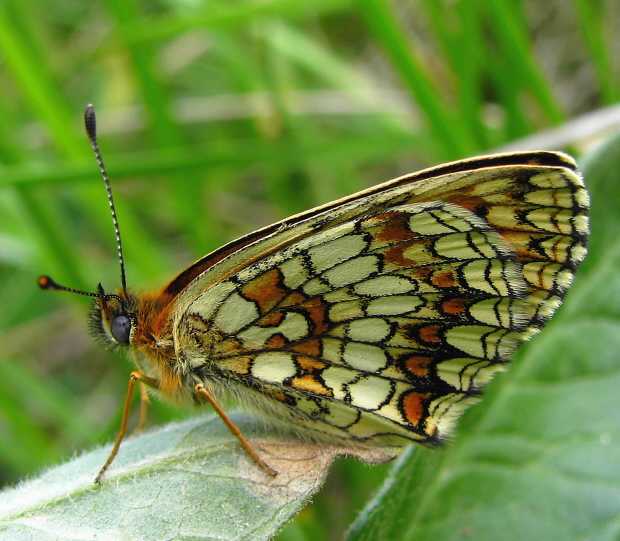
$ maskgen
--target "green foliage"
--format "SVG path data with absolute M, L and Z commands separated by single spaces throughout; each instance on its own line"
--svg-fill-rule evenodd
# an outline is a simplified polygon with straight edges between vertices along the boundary
M 287 215 L 422 167 L 485 152 L 619 99 L 618 32 L 612 32 L 618 9 L 614 2 L 436 1 L 254 0 L 143 0 L 54 1 L 4 0 L 0 8 L 0 238 L 0 480 L 7 485 L 70 456 L 73 452 L 114 438 L 130 366 L 101 351 L 85 336 L 87 300 L 76 296 L 40 292 L 35 277 L 46 272 L 63 284 L 92 291 L 99 281 L 108 289 L 118 284 L 118 271 L 107 204 L 80 118 L 86 102 L 98 106 L 101 147 L 113 181 L 131 286 L 159 288 L 193 260 L 231 239 Z M 349 539 L 610 539 L 618 537 L 619 481 L 617 363 L 619 217 L 617 179 L 618 142 L 612 141 L 582 162 L 593 199 L 591 251 L 563 307 L 547 328 L 520 352 L 510 371 L 492 382 L 483 401 L 466 415 L 455 438 L 444 452 L 413 450 L 392 466 L 369 466 L 339 459 L 319 494 L 280 535 L 282 539 L 339 539 L 366 503 Z M 191 414 L 154 403 L 152 422 L 159 424 Z M 572 152 L 580 155 L 587 132 L 568 132 Z M 274 532 L 293 510 L 289 509 L 263 531 Z M 548 138 L 541 147 L 560 150 L 567 143 Z M 367 503 L 370 494 L 385 480 L 378 494 Z
M 219 419 L 212 415 L 178 423 L 171 423 L 160 429 L 126 442 L 122 453 L 104 479 L 102 486 L 94 485 L 93 479 L 110 450 L 110 446 L 87 453 L 11 490 L 0 493 L 0 537 L 16 541 L 36 539 L 137 539 L 159 541 L 166 538 L 216 539 L 266 539 L 277 533 L 282 521 L 296 513 L 321 484 L 327 461 L 313 461 L 315 453 L 309 452 L 310 459 L 298 456 L 288 461 L 265 455 L 280 472 L 276 479 L 256 466 L 240 448 L 236 440 Z M 239 418 L 243 431 L 253 434 L 252 427 Z

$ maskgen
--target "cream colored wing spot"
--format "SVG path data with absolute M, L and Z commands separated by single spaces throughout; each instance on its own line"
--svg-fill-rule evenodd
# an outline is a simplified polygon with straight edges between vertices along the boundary
M 399 409 L 398 399 L 403 386 L 397 384 L 397 390 L 392 396 L 388 404 L 383 405 L 375 411 L 375 414 L 400 424 L 402 425 L 405 421 Z M 407 388 L 411 387 L 408 384 L 406 387 Z
M 295 289 L 306 283 L 309 279 L 309 273 L 300 257 L 292 257 L 283 261 L 278 265 L 284 278 L 284 285 L 291 289 Z
M 331 306 L 328 313 L 332 323 L 335 323 L 362 318 L 366 315 L 366 311 L 364 309 L 360 300 L 355 300 L 353 301 L 340 302 Z
M 491 259 L 499 257 L 503 254 L 507 253 L 507 250 L 501 250 L 499 241 L 496 234 L 490 234 L 482 232 L 468 232 L 466 233 L 454 233 L 438 238 L 434 244 L 434 249 L 439 255 L 448 259 L 464 260 L 479 259 Z
M 255 358 L 251 368 L 251 372 L 254 377 L 262 381 L 281 384 L 286 380 L 295 376 L 297 372 L 297 368 L 290 352 L 273 352 L 259 353 Z
M 523 275 L 529 283 L 537 287 L 550 291 L 558 289 L 564 290 L 572 282 L 573 274 L 562 266 L 556 263 L 536 262 L 532 262 L 524 266 Z
M 477 396 L 470 396 L 460 393 L 450 393 L 439 397 L 428 404 L 428 416 L 425 420 L 425 428 L 427 432 L 432 434 L 439 433 L 449 433 L 452 431 L 454 424 L 463 411 L 480 400 Z
M 391 383 L 389 380 L 372 376 L 368 376 L 348 385 L 348 389 L 351 404 L 357 407 L 368 410 L 377 410 L 381 405 L 387 401 L 391 394 Z
M 348 324 L 348 328 L 346 332 L 347 337 L 352 341 L 367 342 L 380 342 L 386 340 L 392 331 L 392 327 L 386 320 L 378 318 L 363 318 L 355 320 Z
M 324 272 L 321 277 L 328 282 L 334 288 L 338 288 L 364 280 L 374 273 L 378 272 L 379 268 L 379 262 L 377 256 L 361 256 L 337 265 Z
M 328 335 L 321 339 L 323 348 L 322 349 L 322 358 L 332 365 L 343 365 L 342 354 L 344 345 L 341 339 L 333 338 Z M 322 372 L 322 376 L 324 377 L 329 368 Z
M 487 383 L 498 372 L 504 371 L 507 368 L 505 364 L 485 360 L 470 358 L 452 358 L 437 364 L 436 368 L 439 377 L 451 385 L 457 390 L 466 392 L 472 389 L 478 389 Z
M 467 354 L 480 358 L 504 358 L 512 354 L 520 341 L 520 337 L 517 333 L 502 329 L 496 329 L 491 327 L 476 325 L 467 325 L 454 327 L 446 330 L 445 335 L 446 342 Z
M 358 374 L 354 371 L 344 367 L 334 365 L 324 369 L 321 375 L 326 386 L 332 390 L 334 398 L 338 400 L 345 400 L 347 395 L 347 385 L 356 379 Z
M 539 188 L 571 188 L 574 186 L 583 186 L 583 181 L 579 176 L 571 172 L 566 171 L 562 172 L 553 171 L 541 173 L 530 176 L 529 183 L 533 186 Z
M 260 349 L 276 334 L 280 334 L 290 341 L 299 340 L 308 336 L 309 332 L 308 322 L 303 315 L 296 313 L 287 313 L 282 322 L 278 325 L 266 327 L 262 327 L 254 325 L 237 334 L 247 349 Z
M 415 292 L 418 288 L 418 284 L 414 281 L 401 276 L 393 275 L 384 275 L 369 279 L 358 283 L 354 285 L 354 292 L 359 295 L 368 296 L 375 296 L 380 292 L 384 295 L 397 295 Z
M 339 288 L 324 294 L 323 297 L 324 301 L 328 304 L 335 304 L 345 302 L 358 301 L 360 297 L 353 292 L 348 289 L 350 288 Z
M 302 287 L 302 291 L 307 295 L 313 297 L 317 297 L 326 294 L 332 290 L 332 286 L 318 278 L 314 278 L 305 283 Z
M 570 250 L 569 260 L 572 265 L 576 265 L 580 263 L 584 259 L 587 252 L 586 247 L 581 245 L 573 245 Z M 584 234 L 580 230 L 579 234 Z
M 408 224 L 411 232 L 424 236 L 440 236 L 449 235 L 454 233 L 474 230 L 485 226 L 484 222 L 472 213 L 455 205 L 443 203 L 429 203 L 431 204 L 405 205 L 397 208 L 411 213 Z
M 321 402 L 321 400 L 313 400 L 308 398 L 304 396 L 297 396 L 296 404 L 295 406 L 297 411 L 301 411 L 307 414 L 311 417 L 319 419 L 323 417 L 323 414 L 319 405 Z
M 353 407 L 348 406 L 342 403 L 334 403 L 332 402 L 327 413 L 325 413 L 322 417 L 325 422 L 331 425 L 342 428 L 349 427 L 358 421 L 359 417 L 359 411 Z
M 254 321 L 259 317 L 259 313 L 255 303 L 247 300 L 242 297 L 237 292 L 233 292 L 222 303 L 215 317 L 214 322 L 221 331 L 230 334 L 237 332 Z
M 555 280 L 556 285 L 558 290 L 563 291 L 567 290 L 571 284 L 575 275 L 567 269 L 562 269 L 557 272 Z M 558 300 L 561 304 L 561 299 L 558 298 Z
M 553 259 L 562 263 L 563 263 L 570 259 L 571 247 L 573 243 L 572 239 L 561 236 L 553 236 L 555 237 L 548 238 L 544 241 L 539 243 L 538 246 L 544 250 L 549 259 Z
M 388 362 L 388 357 L 385 351 L 380 347 L 369 344 L 356 342 L 347 342 L 344 347 L 343 358 L 344 362 L 351 368 L 365 372 L 373 373 L 378 372 L 387 366 Z
M 382 297 L 376 298 L 369 302 L 366 311 L 369 316 L 390 316 L 414 313 L 425 304 L 423 298 L 416 296 L 410 296 L 395 295 L 388 297 Z
M 307 250 L 307 253 L 310 259 L 315 273 L 320 273 L 343 262 L 351 259 L 357 256 L 367 247 L 367 243 L 363 236 L 350 234 L 318 245 Z
M 395 424 L 381 417 L 374 412 L 364 412 L 361 413 L 359 421 L 349 427 L 347 431 L 353 439 L 363 441 L 372 441 L 379 440 L 379 445 L 381 445 L 381 438 L 386 437 L 387 445 L 394 444 L 394 440 L 399 441 L 395 436 L 400 436 L 412 440 L 423 440 L 424 438 L 415 432 L 406 430 L 402 425 Z
M 465 282 L 470 289 L 480 291 L 495 296 L 520 296 L 525 294 L 526 290 L 526 283 L 519 271 L 518 267 L 515 263 L 508 261 L 479 259 L 469 262 L 461 266 L 460 270 Z
M 587 208 L 590 203 L 589 196 L 585 189 L 583 189 L 578 191 L 575 195 L 575 202 L 579 207 L 583 208 Z M 585 214 L 580 214 L 575 217 L 575 222 L 580 222 L 584 224 L 582 227 L 578 228 L 579 233 L 581 233 L 585 235 L 589 234 L 588 221 L 588 216 Z
M 524 301 L 507 298 L 490 298 L 478 302 L 470 306 L 469 310 L 469 314 L 478 321 L 487 325 L 508 328 L 514 328 L 519 329 L 524 327 L 531 319 L 533 315 L 533 309 Z
M 221 305 L 224 300 L 235 290 L 236 285 L 230 282 L 226 281 L 217 284 L 207 290 L 195 299 L 191 306 L 191 311 L 198 313 L 205 319 L 211 319 L 216 311 Z
M 560 207 L 554 214 L 558 215 L 571 216 L 575 215 L 570 210 L 573 203 L 573 194 L 566 190 L 546 189 L 542 189 L 530 193 L 525 196 L 524 200 L 536 206 L 549 207 Z M 543 224 L 549 217 L 553 215 L 548 212 L 544 213 L 544 208 L 538 209 L 536 216 L 543 218 Z M 533 219 L 532 223 L 535 223 L 540 228 L 540 223 Z

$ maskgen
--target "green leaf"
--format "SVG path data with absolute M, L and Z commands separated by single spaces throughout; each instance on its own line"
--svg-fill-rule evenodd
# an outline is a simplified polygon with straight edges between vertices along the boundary
M 255 447 L 280 474 L 273 478 L 252 462 L 220 420 L 213 415 L 200 417 L 182 423 L 172 424 L 124 442 L 101 487 L 93 483 L 94 478 L 110 451 L 109 445 L 84 454 L 12 489 L 0 493 L 0 538 L 14 540 L 137 539 L 144 540 L 183 539 L 203 540 L 212 539 L 269 539 L 300 509 L 320 486 L 336 450 L 296 444 L 254 442 Z M 252 427 L 240 416 L 234 418 L 245 434 L 252 437 Z

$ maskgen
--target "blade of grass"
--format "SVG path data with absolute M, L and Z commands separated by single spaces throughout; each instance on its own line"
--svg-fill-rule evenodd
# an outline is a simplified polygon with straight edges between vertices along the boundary
M 424 113 L 429 124 L 429 128 L 443 151 L 441 157 L 447 160 L 475 153 L 475 148 L 465 126 L 457 122 L 451 111 L 452 107 L 440 99 L 441 94 L 431 80 L 418 57 L 409 44 L 393 13 L 384 0 L 364 0 L 359 3 L 361 11 L 370 30 L 389 56 L 397 71 L 403 79 L 413 99 Z
M 206 8 L 201 4 L 197 4 L 195 9 L 184 11 L 181 15 L 166 16 L 138 22 L 123 29 L 126 34 L 136 41 L 147 40 L 160 40 L 176 36 L 186 30 L 198 27 L 230 30 L 247 24 L 256 19 L 266 16 L 286 17 L 289 21 L 298 18 L 306 19 L 309 14 L 316 16 L 341 11 L 354 4 L 353 0 L 314 0 L 303 2 L 296 0 L 271 0 L 259 3 L 248 1 L 229 3 L 224 3 L 214 9 L 210 3 Z
M 537 100 L 543 112 L 551 123 L 557 124 L 564 120 L 565 116 L 547 81 L 541 72 L 529 43 L 528 30 L 521 13 L 515 9 L 511 3 L 500 0 L 494 0 L 485 3 L 490 17 L 494 34 L 502 47 L 504 74 L 514 72 L 513 81 L 518 82 L 518 86 L 528 88 Z
M 584 37 L 585 43 L 589 51 L 590 57 L 597 76 L 603 101 L 608 104 L 616 102 L 620 97 L 620 91 L 613 75 L 613 67 L 611 63 L 609 54 L 611 50 L 607 38 L 603 22 L 605 16 L 600 2 L 593 2 L 589 0 L 575 0 L 574 4 L 578 15 L 579 25 Z

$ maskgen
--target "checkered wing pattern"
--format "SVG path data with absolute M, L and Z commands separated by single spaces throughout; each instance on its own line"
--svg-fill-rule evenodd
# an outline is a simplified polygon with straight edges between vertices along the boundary
M 356 445 L 398 445 L 412 440 L 433 446 L 443 438 L 466 407 L 477 401 L 481 387 L 506 366 L 510 354 L 542 327 L 560 304 L 577 266 L 585 255 L 588 197 L 574 163 L 565 155 L 543 152 L 492 156 L 450 164 L 399 179 L 293 217 L 226 246 L 194 265 L 201 270 L 176 300 L 174 333 L 181 367 L 216 394 L 226 390 L 269 419 L 315 440 L 349 442 Z

